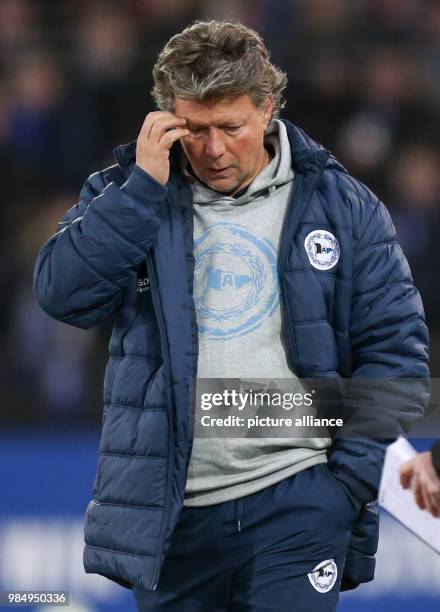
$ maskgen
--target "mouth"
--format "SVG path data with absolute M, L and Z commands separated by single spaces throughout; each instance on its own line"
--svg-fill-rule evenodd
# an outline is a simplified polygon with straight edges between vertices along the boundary
M 225 175 L 231 168 L 229 165 L 228 167 L 220 168 L 221 169 L 212 168 L 208 168 L 208 171 L 215 176 L 217 176 L 217 177 Z

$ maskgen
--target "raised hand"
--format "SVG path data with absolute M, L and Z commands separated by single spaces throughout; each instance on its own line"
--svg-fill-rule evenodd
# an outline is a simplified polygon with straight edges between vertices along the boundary
M 144 170 L 157 181 L 165 185 L 168 181 L 170 169 L 169 164 L 169 156 L 170 150 L 174 142 L 189 134 L 189 130 L 185 128 L 186 119 L 176 117 L 173 113 L 162 111 L 148 113 L 141 128 L 137 141 L 136 152 L 136 164 Z

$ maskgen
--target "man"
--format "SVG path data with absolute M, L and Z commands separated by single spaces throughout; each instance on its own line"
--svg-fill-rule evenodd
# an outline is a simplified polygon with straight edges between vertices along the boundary
M 54 318 L 87 329 L 112 314 L 115 319 L 104 385 L 104 422 L 93 498 L 87 510 L 84 559 L 86 571 L 99 573 L 133 589 L 140 610 L 292 610 L 330 611 L 336 608 L 339 591 L 372 579 L 377 541 L 376 497 L 385 443 L 375 439 L 284 438 L 194 439 L 189 418 L 194 409 L 193 379 L 277 378 L 301 385 L 297 378 L 427 378 L 427 335 L 422 306 L 385 207 L 325 150 L 292 124 L 277 120 L 287 76 L 272 64 L 260 35 L 238 23 L 197 22 L 169 40 L 154 66 L 154 95 L 159 111 L 148 114 L 136 142 L 115 150 L 117 164 L 91 176 L 82 189 L 79 203 L 65 215 L 58 232 L 44 246 L 37 261 L 34 288 L 39 304 Z M 408 423 L 423 412 L 424 400 L 414 399 L 402 422 Z
M 403 487 L 412 489 L 416 503 L 422 509 L 426 509 L 435 517 L 440 517 L 440 439 L 432 447 L 431 451 L 422 452 L 403 464 L 400 470 L 400 480 Z

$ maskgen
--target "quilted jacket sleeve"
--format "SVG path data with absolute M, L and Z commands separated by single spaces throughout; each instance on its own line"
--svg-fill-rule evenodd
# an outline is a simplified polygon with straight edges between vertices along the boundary
M 105 186 L 101 173 L 92 174 L 82 188 L 79 203 L 69 210 L 59 225 L 59 230 L 40 250 L 34 271 L 34 293 L 39 304 L 49 315 L 63 322 L 82 328 L 90 328 L 115 311 L 121 303 L 126 288 L 136 273 L 137 266 L 144 260 L 146 253 L 153 243 L 159 226 L 158 210 L 167 193 L 167 189 L 153 179 L 136 165 L 128 180 L 120 187 L 113 181 Z
M 381 475 L 385 448 L 396 435 L 406 432 L 414 421 L 422 415 L 429 399 L 428 338 L 422 303 L 418 292 L 414 287 L 408 263 L 396 239 L 395 231 L 387 209 L 365 188 L 360 193 L 363 200 L 354 213 L 353 223 L 356 244 L 353 265 L 353 290 L 350 335 L 352 351 L 352 384 L 358 387 L 359 415 L 364 418 L 365 437 L 341 438 L 334 441 L 328 457 L 331 469 L 343 484 L 354 502 L 360 506 L 376 497 Z M 374 421 L 374 435 L 368 435 L 368 417 Z M 366 379 L 362 387 L 359 383 L 361 379 Z
M 414 286 L 408 263 L 396 238 L 395 232 L 389 213 L 383 204 L 376 200 L 372 211 L 367 219 L 360 219 L 358 241 L 354 256 L 352 319 L 350 332 L 352 347 L 353 377 L 390 379 L 403 378 L 425 378 L 429 376 L 427 361 L 428 334 L 424 319 L 424 313 L 420 295 Z M 415 412 L 423 411 L 421 406 L 415 408 Z

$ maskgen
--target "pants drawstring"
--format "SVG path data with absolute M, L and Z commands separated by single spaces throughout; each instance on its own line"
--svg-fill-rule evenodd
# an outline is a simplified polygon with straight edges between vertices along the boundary
M 242 501 L 243 500 L 240 499 L 236 500 L 235 509 L 235 520 L 238 534 L 242 531 L 242 524 L 241 526 L 242 518 L 242 512 L 243 506 Z

